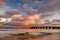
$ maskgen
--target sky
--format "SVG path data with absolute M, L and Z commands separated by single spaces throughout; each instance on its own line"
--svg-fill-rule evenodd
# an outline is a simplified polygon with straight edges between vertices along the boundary
M 30 12 L 34 13 L 34 12 L 40 12 L 40 11 L 42 12 L 45 11 L 45 9 L 51 4 L 49 3 L 50 0 L 49 1 L 48 0 L 0 0 L 0 14 L 1 14 L 7 11 L 7 10 L 10 10 L 10 9 L 20 9 L 21 12 L 25 13 L 26 12 L 26 13 L 29 13 Z M 48 11 L 49 9 L 47 9 Z M 42 9 L 42 10 L 39 10 Z M 44 10 L 43 10 L 44 9 Z M 30 14 L 31 14 L 31 13 Z
M 49 19 L 50 18 L 50 19 L 56 18 L 55 16 L 57 16 L 58 19 L 60 19 L 59 16 L 60 16 L 60 14 L 59 14 L 60 12 L 59 12 L 60 11 L 60 0 L 0 0 L 0 14 L 4 14 L 5 12 L 10 11 L 10 12 L 13 12 L 13 11 L 19 11 L 21 14 L 29 14 L 29 15 L 35 14 L 36 13 L 42 14 L 43 17 L 44 18 L 43 21 L 44 19 Z M 9 14 L 10 15 L 10 14 Z M 59 16 L 58 15 L 59 15 Z M 45 18 L 46 17 L 46 18 Z
M 56 0 L 0 0 L 0 14 L 1 14 L 7 11 L 7 10 L 14 9 L 18 9 L 23 13 L 33 14 L 35 12 L 40 12 L 38 13 L 49 11 L 51 11 L 50 6 L 54 5 L 56 2 L 57 4 Z
M 23 8 L 23 5 L 28 4 L 35 1 L 34 0 L 0 0 L 0 14 L 6 12 L 7 10 L 10 10 L 10 9 L 20 9 L 21 10 L 25 9 Z M 38 0 L 38 1 L 41 1 L 41 0 Z M 36 0 L 37 1 L 37 0 Z

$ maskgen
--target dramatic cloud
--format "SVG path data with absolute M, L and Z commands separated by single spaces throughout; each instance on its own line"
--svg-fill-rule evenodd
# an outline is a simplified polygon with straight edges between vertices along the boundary
M 60 0 L 43 0 L 41 1 L 36 1 L 32 2 L 29 4 L 27 3 L 23 5 L 25 12 L 29 13 L 40 12 L 40 13 L 44 12 L 48 12 L 58 10 L 60 6 Z
M 35 0 L 35 1 L 32 1 L 32 0 L 24 0 L 25 1 L 19 0 L 22 1 L 22 3 L 17 3 L 17 8 L 14 9 L 11 9 L 9 6 L 7 6 L 4 4 L 3 3 L 6 3 L 3 1 L 2 0 L 0 1 L 0 4 L 3 4 L 3 5 L 0 5 L 0 13 L 2 13 L 3 12 L 4 13 L 5 12 L 5 15 L 9 16 L 10 17 L 14 18 L 14 20 L 16 20 L 17 21 L 17 18 L 18 20 L 25 20 L 23 17 L 21 17 L 20 13 L 22 12 L 22 15 L 26 16 L 26 14 L 29 14 L 30 15 L 31 14 L 31 15 L 38 14 L 40 15 L 41 14 L 42 15 L 42 18 L 46 18 L 47 17 L 47 20 L 49 18 L 52 19 L 56 17 L 53 17 L 54 15 L 56 15 L 55 10 L 58 13 L 59 10 L 60 10 L 60 0 L 41 0 L 41 1 Z M 25 14 L 25 13 L 27 13 Z M 10 9 L 11 9 L 11 10 Z M 3 10 L 3 11 L 2 11 Z M 8 10 L 8 11 L 7 10 Z M 1 11 L 2 11 L 2 12 Z M 28 17 L 28 16 L 27 17 Z M 52 17 L 52 18 L 51 17 Z M 45 20 L 45 19 L 44 20 Z
M 60 20 L 60 17 L 59 12 L 53 12 L 53 15 L 47 17 L 47 15 L 44 19 L 43 17 L 43 21 L 47 20 L 51 21 L 56 20 Z
M 14 21 L 23 21 L 24 19 L 25 18 L 21 16 L 23 15 L 14 15 L 10 17 L 13 18 Z
M 11 9 L 7 11 L 6 10 L 5 15 L 8 15 L 6 16 L 11 17 L 13 15 L 17 15 L 18 14 L 19 16 L 20 12 L 20 11 L 16 9 Z
M 36 1 L 28 3 L 29 0 L 27 1 L 25 1 L 23 5 L 23 9 L 24 8 L 23 12 L 27 14 L 33 14 L 37 13 L 42 14 L 42 18 L 50 17 L 54 15 L 55 13 L 55 11 L 59 10 L 60 6 L 60 0 L 48 0 Z M 21 4 L 17 4 L 20 5 L 17 7 L 19 8 L 19 6 L 20 6 L 21 8 Z M 16 17 L 19 18 L 19 16 Z M 13 15 L 13 17 L 14 17 L 14 16 Z

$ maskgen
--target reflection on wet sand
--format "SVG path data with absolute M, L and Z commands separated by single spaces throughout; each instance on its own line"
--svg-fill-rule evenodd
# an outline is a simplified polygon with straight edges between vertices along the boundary
M 0 40 L 60 40 L 60 33 L 49 33 L 37 32 L 39 33 L 35 32 L 36 33 L 32 32 L 33 33 L 29 32 L 31 33 L 27 32 L 26 33 L 22 33 L 14 34 L 6 34 L 6 32 L 3 36 L 3 34 L 1 35 L 0 33 Z

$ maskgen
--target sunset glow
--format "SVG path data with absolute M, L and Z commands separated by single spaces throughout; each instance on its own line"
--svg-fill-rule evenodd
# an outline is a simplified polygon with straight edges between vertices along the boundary
M 26 21 L 20 23 L 23 24 L 21 25 L 28 26 L 32 24 Z
M 40 15 L 39 14 L 35 14 L 34 17 L 34 18 L 38 20 L 39 18 L 40 20 Z

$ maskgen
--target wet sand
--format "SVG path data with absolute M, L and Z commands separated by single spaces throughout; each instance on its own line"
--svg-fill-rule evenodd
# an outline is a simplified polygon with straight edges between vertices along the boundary
M 0 40 L 60 40 L 60 34 L 53 33 L 52 35 L 48 35 L 42 36 L 36 36 L 34 39 L 33 37 L 29 38 L 28 36 L 26 37 L 19 35 L 21 36 L 12 35 L 1 37 L 0 36 Z

